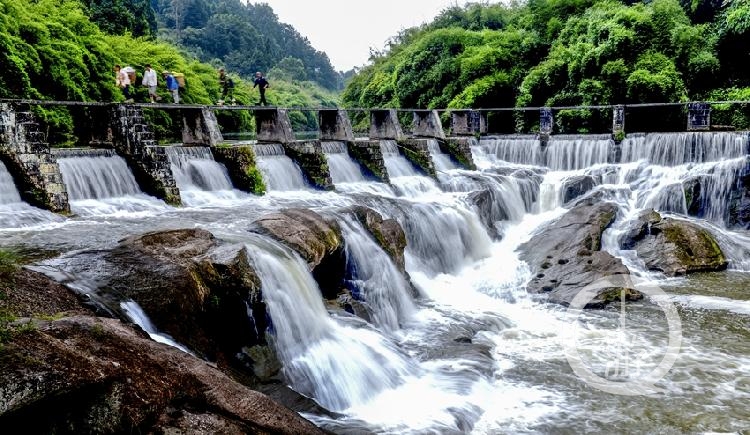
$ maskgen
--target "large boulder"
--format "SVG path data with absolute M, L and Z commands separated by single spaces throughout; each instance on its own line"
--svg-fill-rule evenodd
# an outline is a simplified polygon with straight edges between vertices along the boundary
M 526 289 L 533 293 L 549 293 L 548 301 L 568 305 L 582 289 L 609 276 L 630 273 L 621 261 L 601 249 L 601 239 L 603 231 L 616 219 L 617 207 L 614 203 L 584 204 L 572 208 L 559 219 L 547 226 L 520 247 L 521 259 L 529 263 L 533 276 Z M 641 299 L 642 295 L 633 289 L 604 286 L 596 291 L 586 308 L 599 308 L 614 300 L 620 300 L 621 292 L 625 292 L 626 298 L 630 300 Z
M 726 269 L 728 262 L 714 237 L 706 230 L 692 223 L 680 220 L 664 218 L 652 209 L 641 214 L 632 224 L 620 242 L 624 249 L 635 249 L 638 255 L 645 263 L 649 270 L 662 272 L 669 276 L 677 276 L 691 273 L 709 271 L 717 271 Z
M 348 211 L 359 220 L 362 225 L 367 229 L 377 242 L 380 247 L 391 257 L 394 263 L 401 272 L 405 273 L 405 260 L 404 253 L 407 243 L 406 236 L 400 224 L 394 219 L 385 219 L 377 212 L 370 208 L 362 206 L 353 206 L 348 208 Z
M 248 389 L 199 359 L 171 347 L 157 343 L 118 320 L 87 317 L 72 317 L 50 322 L 40 322 L 37 326 L 17 335 L 4 346 L 0 361 L 0 420 L 4 427 L 27 433 L 193 433 L 197 434 L 234 433 L 314 434 L 323 432 L 294 412 L 280 405 L 261 393 Z
M 309 209 L 286 209 L 276 213 L 262 216 L 252 224 L 250 231 L 269 236 L 294 250 L 307 262 L 309 269 L 318 283 L 326 299 L 335 299 L 343 286 L 346 263 L 344 243 L 340 227 L 336 221 L 325 217 Z
M 121 303 L 133 300 L 140 306 L 158 330 L 169 335 L 196 353 L 223 366 L 235 362 L 235 357 L 242 348 L 265 344 L 266 314 L 260 290 L 260 282 L 249 262 L 244 245 L 220 245 L 211 233 L 200 229 L 184 229 L 149 233 L 124 239 L 112 250 L 91 250 L 78 252 L 41 263 L 41 269 L 59 271 L 48 274 L 98 302 L 101 314 L 109 314 L 124 318 L 130 317 Z M 247 316 L 249 306 L 254 318 Z

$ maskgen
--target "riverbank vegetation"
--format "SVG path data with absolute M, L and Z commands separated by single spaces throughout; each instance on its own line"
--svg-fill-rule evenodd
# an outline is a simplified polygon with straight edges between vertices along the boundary
M 524 2 L 477 4 L 448 8 L 431 22 L 420 27 L 405 30 L 393 38 L 385 51 L 372 55 L 370 64 L 353 79 L 342 95 L 347 106 L 413 108 L 485 108 L 599 105 L 745 99 L 750 95 L 750 78 L 742 64 L 750 54 L 750 1 L 684 0 L 623 1 L 613 0 L 531 0 Z M 585 133 L 594 123 L 611 124 L 611 115 L 591 110 L 562 113 L 559 120 Z M 745 129 L 750 125 L 750 112 L 746 107 L 718 107 L 716 122 Z M 684 126 L 684 115 L 675 117 Z M 662 117 L 659 122 L 670 121 Z

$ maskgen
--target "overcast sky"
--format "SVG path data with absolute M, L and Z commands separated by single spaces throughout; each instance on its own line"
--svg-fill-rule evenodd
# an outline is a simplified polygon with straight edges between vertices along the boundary
M 451 5 L 457 4 L 462 7 L 467 0 L 267 0 L 250 2 L 255 3 L 268 3 L 273 9 L 281 22 L 290 24 L 302 35 L 308 38 L 314 48 L 327 53 L 335 69 L 343 71 L 365 64 L 369 57 L 370 47 L 380 50 L 384 48 L 387 39 L 395 35 L 402 29 L 413 27 L 432 20 L 440 11 Z

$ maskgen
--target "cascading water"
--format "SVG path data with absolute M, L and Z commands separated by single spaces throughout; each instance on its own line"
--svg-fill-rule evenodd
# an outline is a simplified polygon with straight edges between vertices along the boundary
M 386 168 L 391 182 L 400 194 L 404 196 L 413 197 L 426 193 L 439 193 L 440 191 L 436 183 L 430 178 L 420 175 L 415 166 L 399 153 L 397 141 L 393 140 L 380 140 L 380 146 Z
M 396 388 L 408 377 L 418 375 L 418 368 L 393 345 L 369 329 L 348 326 L 331 319 L 323 304 L 321 292 L 308 270 L 306 265 L 297 255 L 270 241 L 260 239 L 248 246 L 250 258 L 255 267 L 261 282 L 263 294 L 275 333 L 274 344 L 284 365 L 284 373 L 288 381 L 297 391 L 315 398 L 320 404 L 333 411 L 343 411 L 352 406 L 368 402 L 384 390 Z
M 346 183 L 355 183 L 364 182 L 365 178 L 359 165 L 349 156 L 345 142 L 324 141 L 321 143 L 323 152 L 326 156 L 332 180 L 335 185 Z
M 608 136 L 590 136 L 579 137 L 553 136 L 550 139 L 545 151 L 546 166 L 552 170 L 574 170 L 587 168 L 599 164 L 607 163 L 611 152 L 614 148 L 614 141 Z
M 190 206 L 216 202 L 216 200 L 234 200 L 245 195 L 233 188 L 226 168 L 214 160 L 210 147 L 167 147 L 166 152 L 169 159 L 174 177 L 180 192 L 183 204 Z
M 12 178 L 5 165 L 0 161 L 0 206 L 17 203 L 21 203 L 21 198 Z
M 95 155 L 82 154 L 74 157 L 62 157 L 57 159 L 64 184 L 67 190 L 72 210 L 78 214 L 85 215 L 101 215 L 122 212 L 140 212 L 161 210 L 165 208 L 164 203 L 142 193 L 133 175 L 130 171 L 124 159 L 116 155 L 110 150 L 97 150 Z
M 483 165 L 480 167 L 490 166 L 499 162 L 538 166 L 542 166 L 544 162 L 541 146 L 541 141 L 536 136 L 507 136 L 503 137 L 497 137 L 481 138 L 480 145 L 484 152 L 473 151 L 475 156 L 481 155 L 485 155 L 488 160 L 489 165 Z M 486 159 L 478 159 L 480 162 Z
M 342 219 L 342 230 L 346 243 L 346 249 L 347 261 L 350 272 L 349 284 L 354 287 L 357 295 L 366 302 L 372 312 L 371 316 L 375 325 L 389 331 L 399 329 L 400 324 L 408 320 L 415 310 L 415 305 L 411 298 L 409 285 L 385 252 L 377 244 L 356 219 L 345 215 Z
M 173 338 L 166 334 L 159 332 L 153 324 L 148 316 L 136 301 L 129 300 L 121 302 L 120 307 L 128 318 L 146 332 L 152 340 L 174 347 L 186 353 L 193 354 L 186 347 L 176 342 Z
M 442 152 L 440 148 L 439 143 L 436 139 L 427 139 L 428 148 L 436 170 L 440 172 L 443 172 L 451 170 L 458 168 L 453 162 L 448 154 Z
M 308 187 L 303 174 L 299 166 L 286 156 L 282 144 L 257 144 L 252 146 L 255 152 L 258 166 L 262 173 L 268 191 L 288 191 L 303 190 Z
M 60 222 L 62 218 L 53 214 L 31 206 L 23 202 L 11 176 L 3 162 L 0 161 L 0 228 L 14 228 L 27 227 L 44 223 L 55 222 Z
M 677 166 L 687 163 L 716 162 L 725 159 L 732 159 L 748 155 L 748 132 L 714 132 L 710 133 L 698 132 L 687 132 L 685 133 L 657 133 L 629 135 L 621 143 L 622 153 L 621 162 L 625 163 L 645 160 L 653 164 L 663 166 Z

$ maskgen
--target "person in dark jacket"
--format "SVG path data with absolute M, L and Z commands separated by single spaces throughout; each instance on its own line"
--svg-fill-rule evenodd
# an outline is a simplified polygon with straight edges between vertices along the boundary
M 261 72 L 256 72 L 253 88 L 258 87 L 260 95 L 260 101 L 257 105 L 268 105 L 265 96 L 265 91 L 270 85 Z

